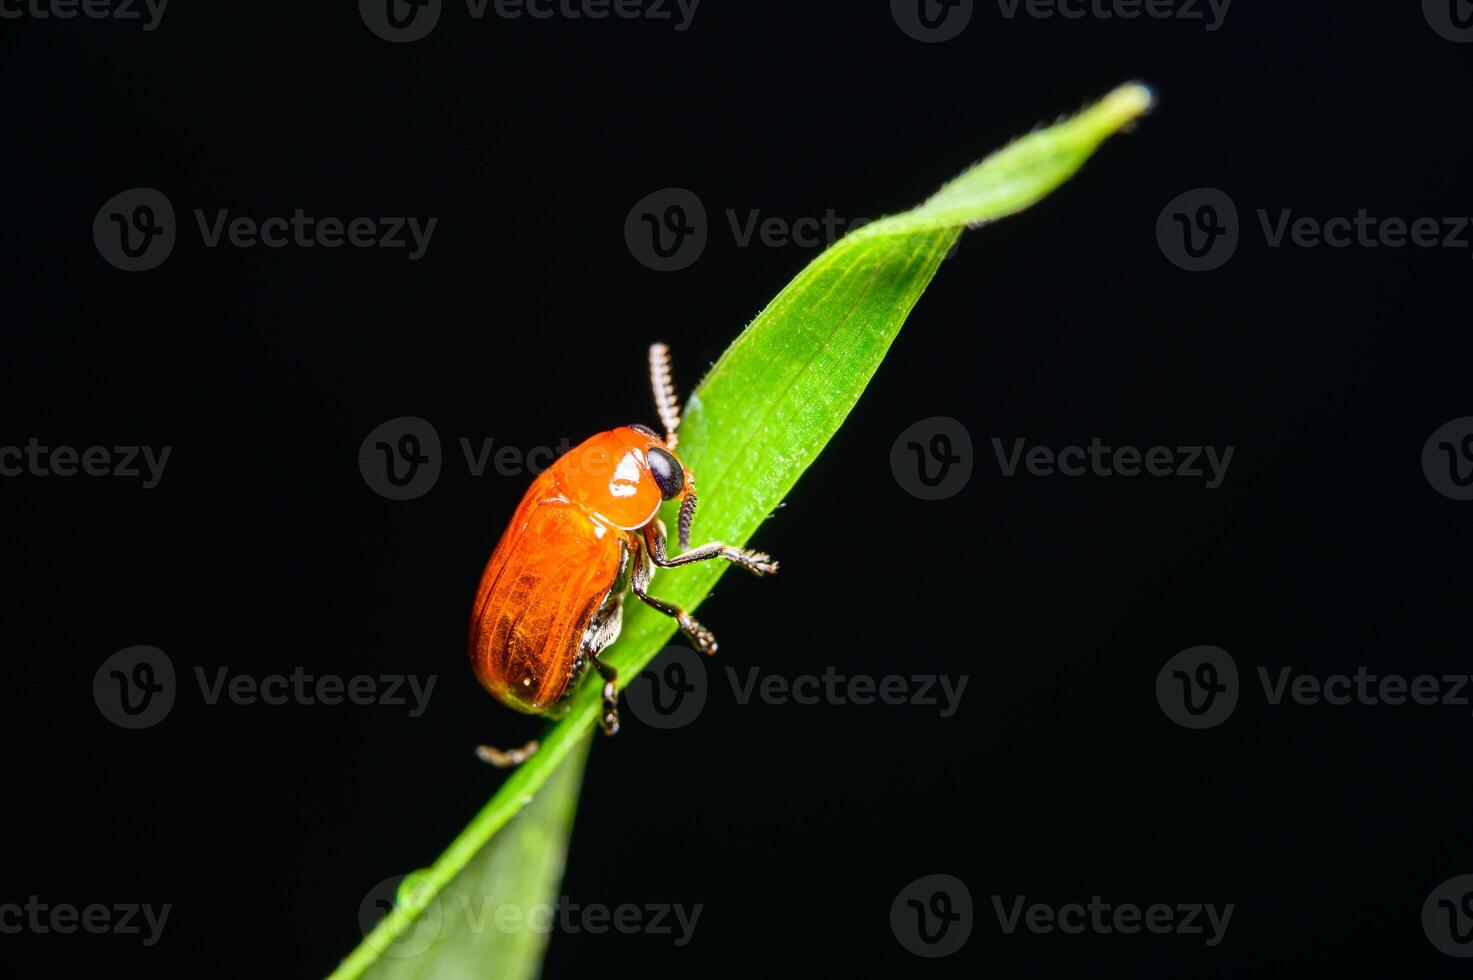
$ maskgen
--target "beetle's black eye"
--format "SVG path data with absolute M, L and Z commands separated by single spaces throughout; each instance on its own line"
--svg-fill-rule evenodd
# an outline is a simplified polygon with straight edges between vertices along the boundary
M 685 484 L 683 468 L 673 455 L 662 449 L 653 446 L 646 451 L 646 458 L 649 469 L 665 500 L 671 500 L 681 493 Z

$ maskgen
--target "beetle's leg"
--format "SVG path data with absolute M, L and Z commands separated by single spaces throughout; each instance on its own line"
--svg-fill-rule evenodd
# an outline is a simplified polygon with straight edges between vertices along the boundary
M 666 556 L 666 531 L 662 522 L 656 520 L 645 526 L 644 531 L 646 543 L 654 564 L 662 568 L 672 568 L 700 561 L 719 558 L 729 561 L 758 575 L 774 573 L 778 570 L 778 563 L 765 553 L 732 547 L 720 542 L 712 542 L 690 550 L 672 558 Z
M 636 548 L 632 590 L 639 599 L 658 611 L 676 620 L 682 630 L 702 653 L 709 655 L 717 652 L 717 642 L 715 636 L 706 628 L 681 608 L 648 594 L 647 587 L 653 573 L 653 566 L 640 549 Z
M 652 388 L 660 421 L 665 431 L 665 442 L 668 449 L 675 450 L 677 443 L 677 431 L 680 421 L 680 404 L 672 381 L 669 349 L 664 343 L 656 343 L 651 346 L 649 352 L 649 362 Z
M 602 693 L 603 705 L 603 713 L 601 719 L 601 725 L 605 735 L 612 736 L 619 731 L 619 720 L 617 706 L 617 670 L 611 665 L 604 663 L 596 654 L 590 658 L 604 681 Z
M 533 755 L 540 747 L 538 740 L 533 739 L 521 747 L 509 750 L 501 750 L 491 746 L 483 745 L 477 747 L 476 752 L 479 758 L 483 761 L 498 768 L 510 768 L 519 765 Z

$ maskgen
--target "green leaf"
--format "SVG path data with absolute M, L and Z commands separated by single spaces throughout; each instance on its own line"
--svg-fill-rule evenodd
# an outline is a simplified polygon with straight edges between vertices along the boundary
M 578 743 L 533 799 L 500 830 L 493 844 L 470 852 L 451 849 L 441 860 L 463 853 L 469 862 L 444 885 L 434 869 L 407 874 L 398 886 L 397 906 L 383 922 L 402 914 L 405 907 L 418 906 L 423 910 L 401 929 L 387 930 L 381 923 L 333 976 L 366 976 L 375 980 L 445 980 L 489 976 L 504 980 L 529 980 L 536 977 L 556 918 L 555 906 L 590 739 Z
M 834 244 L 799 274 L 729 347 L 689 398 L 680 431 L 679 455 L 697 479 L 701 502 L 694 538 L 744 545 L 830 440 L 860 397 L 906 318 L 963 230 L 1011 214 L 1037 202 L 1068 179 L 1107 137 L 1123 129 L 1148 110 L 1153 96 L 1143 85 L 1125 85 L 1077 115 L 1021 138 L 965 172 L 916 209 L 866 225 Z M 427 907 L 440 916 L 466 899 L 479 908 L 491 886 L 515 902 L 552 902 L 586 749 L 601 706 L 596 677 L 573 694 L 567 715 L 550 727 L 537 754 L 516 771 L 413 888 L 404 890 L 395 908 L 332 977 L 360 977 L 372 965 L 372 978 L 459 976 L 457 964 L 476 964 L 467 975 L 531 976 L 544 938 L 509 938 L 493 925 L 467 929 L 445 924 L 427 950 L 413 957 L 379 956 Z M 676 630 L 672 620 L 639 603 L 630 603 L 621 637 L 602 658 L 618 668 L 621 686 L 637 676 Z M 652 593 L 694 610 L 727 568 L 713 560 L 659 574 Z M 490 848 L 485 845 L 537 795 L 535 803 Z

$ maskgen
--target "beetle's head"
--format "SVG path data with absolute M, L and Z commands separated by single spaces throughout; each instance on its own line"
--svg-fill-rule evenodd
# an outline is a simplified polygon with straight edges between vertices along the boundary
M 679 538 L 682 549 L 688 548 L 691 528 L 697 505 L 697 497 L 692 474 L 655 431 L 643 425 L 636 424 L 628 427 L 646 436 L 648 442 L 644 449 L 646 468 L 665 501 L 681 499 L 678 523 Z

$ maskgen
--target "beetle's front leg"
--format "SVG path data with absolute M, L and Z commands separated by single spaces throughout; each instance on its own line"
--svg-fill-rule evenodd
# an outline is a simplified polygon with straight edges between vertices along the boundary
M 667 533 L 662 521 L 656 519 L 645 526 L 644 533 L 651 559 L 657 567 L 670 568 L 718 558 L 729 561 L 758 575 L 774 573 L 778 570 L 778 563 L 765 553 L 733 547 L 720 542 L 712 542 L 695 548 L 674 557 L 666 557 Z

